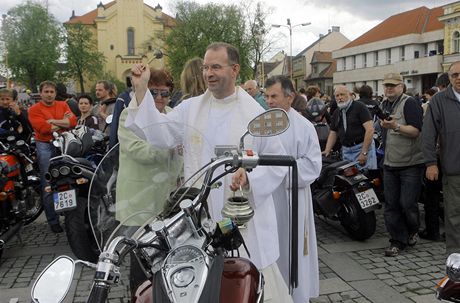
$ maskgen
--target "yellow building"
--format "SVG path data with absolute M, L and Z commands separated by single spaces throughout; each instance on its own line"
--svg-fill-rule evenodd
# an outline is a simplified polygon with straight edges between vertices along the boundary
M 460 1 L 457 1 L 446 5 L 442 7 L 444 11 L 443 15 L 438 20 L 444 23 L 444 51 L 443 66 L 443 70 L 446 71 L 453 62 L 460 61 Z
M 96 9 L 80 16 L 76 16 L 74 12 L 69 20 L 65 24 L 72 24 L 81 23 L 88 26 L 96 39 L 99 51 L 106 57 L 105 72 L 109 72 L 124 82 L 129 73 L 132 66 L 137 63 L 146 63 L 155 68 L 161 68 L 165 66 L 164 57 L 156 59 L 160 53 L 164 51 L 164 40 L 167 34 L 175 24 L 175 19 L 168 15 L 162 12 L 162 8 L 159 4 L 155 8 L 143 3 L 143 0 L 116 0 L 105 4 L 99 3 Z

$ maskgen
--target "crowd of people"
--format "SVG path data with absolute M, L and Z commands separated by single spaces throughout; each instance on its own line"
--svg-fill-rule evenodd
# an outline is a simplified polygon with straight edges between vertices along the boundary
M 382 100 L 374 99 L 371 87 L 365 85 L 354 91 L 343 85 L 336 86 L 332 97 L 325 95 L 315 85 L 296 92 L 288 76 L 275 76 L 266 80 L 263 91 L 255 80 L 249 80 L 240 86 L 236 85 L 240 69 L 238 49 L 226 43 L 212 43 L 206 50 L 204 58 L 193 58 L 186 63 L 180 79 L 182 96 L 174 105 L 170 103 L 175 83 L 168 71 L 153 69 L 144 64 L 136 64 L 131 71 L 132 88 L 118 94 L 116 86 L 104 79 L 96 83 L 97 105 L 90 95 L 83 94 L 74 99 L 65 97 L 65 92 L 51 81 L 42 82 L 39 89 L 41 100 L 26 111 L 21 110 L 15 101 L 14 92 L 6 89 L 0 90 L 0 135 L 14 132 L 25 137 L 34 132 L 43 186 L 50 159 L 55 153 L 50 142 L 54 131 L 64 131 L 80 125 L 105 131 L 110 137 L 110 146 L 120 143 L 120 162 L 117 191 L 117 219 L 132 227 L 140 226 L 144 218 L 125 219 L 141 209 L 157 214 L 163 210 L 165 201 L 150 198 L 165 188 L 162 183 L 150 185 L 156 168 L 171 155 L 158 147 L 184 145 L 182 177 L 187 178 L 214 156 L 211 150 L 202 148 L 204 139 L 211 145 L 237 145 L 250 120 L 269 108 L 283 108 L 290 118 L 290 128 L 279 136 L 249 142 L 246 146 L 261 153 L 291 155 L 296 159 L 299 172 L 299 226 L 298 241 L 299 287 L 289 296 L 289 227 L 287 169 L 280 167 L 258 167 L 249 173 L 242 169 L 225 178 L 221 187 L 210 193 L 209 213 L 215 221 L 222 219 L 223 202 L 235 190 L 245 188 L 256 214 L 242 235 L 251 253 L 250 259 L 265 275 L 265 302 L 303 302 L 319 295 L 319 276 L 315 226 L 310 185 L 320 175 L 323 157 L 340 148 L 343 159 L 357 162 L 363 170 L 382 170 L 384 183 L 384 219 L 391 245 L 384 251 L 386 256 L 398 256 L 407 246 L 416 245 L 419 236 L 435 241 L 442 240 L 439 230 L 439 183 L 442 169 L 447 252 L 460 251 L 459 214 L 460 208 L 456 203 L 460 196 L 460 147 L 456 143 L 459 138 L 460 84 L 460 62 L 453 63 L 448 72 L 440 77 L 439 88 L 426 89 L 423 100 L 406 95 L 402 76 L 398 73 L 385 74 L 383 82 L 384 95 Z M 63 232 L 50 195 L 43 190 L 43 202 L 48 223 L 53 232 Z M 175 140 L 166 140 L 168 133 L 158 136 L 158 123 L 192 126 L 205 138 L 190 137 L 188 131 L 168 129 Z M 421 231 L 418 204 L 423 183 L 426 191 L 425 216 L 425 229 Z M 378 163 L 374 132 L 379 132 L 384 153 L 383 161 Z M 323 143 L 316 124 L 329 125 Z M 106 128 L 106 117 L 113 114 L 112 123 Z M 176 179 L 162 181 L 174 183 Z

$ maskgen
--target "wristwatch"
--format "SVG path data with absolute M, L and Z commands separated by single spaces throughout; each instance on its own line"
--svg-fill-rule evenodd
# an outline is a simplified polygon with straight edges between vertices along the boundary
M 393 129 L 395 132 L 399 132 L 400 130 L 400 126 L 402 126 L 398 123 L 396 127 Z

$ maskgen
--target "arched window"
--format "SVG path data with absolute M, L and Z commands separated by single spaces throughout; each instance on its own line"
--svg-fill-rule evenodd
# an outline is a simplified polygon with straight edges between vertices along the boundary
M 459 53 L 460 51 L 460 33 L 457 31 L 456 30 L 453 34 L 452 43 L 452 52 L 455 53 Z
M 132 28 L 128 28 L 127 33 L 127 39 L 128 51 L 128 55 L 135 55 L 135 51 L 134 34 L 134 29 Z

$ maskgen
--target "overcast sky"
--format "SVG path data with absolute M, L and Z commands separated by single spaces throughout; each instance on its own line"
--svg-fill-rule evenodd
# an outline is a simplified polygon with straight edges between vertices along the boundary
M 392 15 L 422 6 L 430 8 L 454 2 L 453 0 L 386 0 L 382 1 L 370 0 L 345 0 L 341 1 L 333 0 L 266 0 L 261 2 L 272 8 L 273 12 L 266 22 L 273 24 L 286 24 L 287 17 L 291 19 L 291 24 L 294 25 L 307 22 L 311 22 L 310 26 L 304 27 L 300 26 L 293 29 L 293 54 L 295 55 L 317 39 L 320 34 L 325 34 L 333 26 L 340 26 L 342 33 L 351 40 L 355 39 L 382 21 Z M 51 13 L 61 22 L 68 20 L 73 9 L 77 15 L 82 15 L 96 8 L 100 0 L 37 0 L 43 3 L 47 2 Z M 277 44 L 278 48 L 289 52 L 289 32 L 287 28 L 272 28 L 272 34 L 281 36 Z M 162 6 L 164 12 L 174 16 L 173 7 L 173 0 L 144 0 L 145 3 L 155 7 L 158 3 Z M 1 0 L 0 14 L 4 14 L 12 7 L 24 1 L 18 0 Z M 229 3 L 228 0 L 195 0 L 200 3 L 212 2 L 223 3 Z M 106 3 L 111 2 L 107 0 L 101 2 Z

